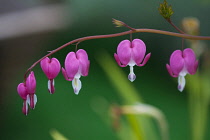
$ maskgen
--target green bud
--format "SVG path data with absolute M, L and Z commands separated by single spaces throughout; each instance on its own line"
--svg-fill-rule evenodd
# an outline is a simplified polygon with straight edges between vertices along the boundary
M 160 4 L 159 8 L 158 9 L 160 13 L 166 20 L 170 19 L 170 18 L 174 12 L 173 13 L 172 7 L 170 4 L 169 6 L 166 0 L 164 0 L 164 2 Z
M 125 26 L 125 23 L 121 21 L 117 20 L 113 18 L 112 22 L 114 22 L 112 23 L 116 25 L 116 27 L 121 27 Z

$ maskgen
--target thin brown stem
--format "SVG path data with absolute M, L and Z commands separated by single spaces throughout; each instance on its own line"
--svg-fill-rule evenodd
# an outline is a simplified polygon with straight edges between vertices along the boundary
M 142 32 L 149 33 L 153 33 L 167 35 L 172 36 L 179 37 L 187 39 L 196 40 L 210 40 L 210 36 L 196 36 L 185 34 L 176 33 L 167 31 L 152 29 L 134 29 L 136 30 L 131 30 L 123 32 L 112 34 L 105 35 L 101 35 L 89 36 L 76 39 L 69 42 L 61 46 L 54 50 L 53 50 L 49 53 L 37 61 L 26 71 L 24 75 L 24 79 L 26 80 L 27 75 L 30 70 L 37 65 L 40 61 L 46 57 L 47 57 L 64 48 L 72 44 L 77 42 L 81 42 L 87 40 L 97 39 L 104 38 L 109 38 L 121 36 L 134 33 Z
M 167 19 L 167 20 L 176 30 L 182 34 L 185 34 L 185 32 L 183 31 L 174 24 L 171 20 L 172 19 Z M 184 38 L 182 38 L 182 51 L 184 48 Z
M 131 27 L 128 25 L 124 23 L 124 27 L 126 27 L 131 30 L 134 31 L 137 29 Z
M 184 32 L 174 24 L 171 20 L 172 19 L 167 19 L 168 22 L 179 32 L 183 34 L 185 34 L 185 32 Z
M 133 38 L 131 33 L 130 36 L 130 40 L 132 43 Z
M 76 52 L 78 48 L 79 43 L 80 43 L 82 42 L 78 42 L 76 43 L 75 52 Z
M 182 38 L 182 50 L 184 50 L 184 38 Z

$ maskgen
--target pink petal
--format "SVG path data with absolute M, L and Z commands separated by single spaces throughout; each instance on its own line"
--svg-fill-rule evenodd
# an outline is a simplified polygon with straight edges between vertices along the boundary
M 47 57 L 41 61 L 40 64 L 43 71 L 48 78 L 49 79 L 53 79 L 57 76 L 60 71 L 60 62 L 55 58 L 50 59 Z
M 76 56 L 79 61 L 80 68 L 82 76 L 87 76 L 88 74 L 90 62 L 88 59 L 88 56 L 85 50 L 81 49 L 80 49 L 76 52 Z
M 81 75 L 83 76 L 87 76 L 88 74 L 90 65 L 90 61 L 88 61 L 84 63 L 83 61 L 78 61 L 80 62 L 81 70 Z
M 183 55 L 185 63 L 188 73 L 192 74 L 191 75 L 196 73 L 195 64 L 196 60 L 196 56 L 193 50 L 189 48 L 188 48 L 183 51 Z
M 48 77 L 47 75 L 48 79 L 53 79 L 59 74 L 61 67 L 60 63 L 56 58 L 52 58 L 50 63 L 49 64 Z
M 167 64 L 166 63 L 166 67 L 169 73 L 172 77 L 178 77 L 178 75 L 174 75 L 172 71 L 170 66 Z
M 144 66 L 147 62 L 151 56 L 151 53 L 149 53 L 149 55 L 148 53 L 144 59 L 142 64 L 137 64 L 137 66 Z
M 138 39 L 134 39 L 132 42 L 132 57 L 133 59 L 136 63 L 137 64 L 141 63 L 145 55 L 146 51 L 146 46 L 142 40 Z
M 116 61 L 120 67 L 126 67 L 126 65 L 121 64 L 121 63 L 117 54 L 115 52 L 114 57 Z
M 184 60 L 182 56 L 182 51 L 181 50 L 177 50 L 173 52 L 170 58 L 170 66 L 172 71 L 174 75 L 179 75 L 179 74 L 184 67 Z
M 17 91 L 20 96 L 23 100 L 26 100 L 26 98 L 28 94 L 28 93 L 24 84 L 25 83 L 20 83 L 17 88 Z
M 47 57 L 43 59 L 40 63 L 40 65 L 43 71 L 46 75 L 47 77 L 49 74 L 49 67 L 50 59 Z
M 88 61 L 88 57 L 87 52 L 83 49 L 79 49 L 76 53 L 76 55 L 77 59 L 85 61 Z
M 31 72 L 27 78 L 26 81 L 26 88 L 28 93 L 30 94 L 34 94 L 35 92 L 36 84 L 36 80 L 34 74 L 34 73 L 32 70 Z
M 74 52 L 70 52 L 66 57 L 65 62 L 65 67 L 68 78 L 73 79 L 77 72 L 78 72 L 79 68 L 79 62 L 77 58 L 76 57 L 75 53 Z
M 128 40 L 123 40 L 123 42 L 122 40 L 118 46 L 117 50 L 117 54 L 120 61 L 123 65 L 126 65 L 130 62 L 131 58 L 131 42 Z
M 63 67 L 62 69 L 62 73 L 64 77 L 67 81 L 72 81 L 73 79 L 68 78 L 66 71 Z

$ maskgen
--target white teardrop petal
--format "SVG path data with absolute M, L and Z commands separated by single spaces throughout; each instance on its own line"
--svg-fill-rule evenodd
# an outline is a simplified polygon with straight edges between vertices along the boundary
M 185 86 L 186 82 L 185 77 L 180 75 L 179 74 L 178 81 L 178 89 L 181 93 L 182 92 Z
M 82 84 L 79 78 L 75 78 L 72 80 L 72 84 L 74 91 L 75 94 L 78 95 L 80 90 L 82 86 Z
M 130 72 L 128 76 L 128 79 L 132 82 L 136 79 L 136 75 L 135 75 L 133 70 L 133 66 L 130 66 Z
M 37 97 L 35 93 L 34 96 L 34 109 L 35 107 L 35 106 L 37 102 Z

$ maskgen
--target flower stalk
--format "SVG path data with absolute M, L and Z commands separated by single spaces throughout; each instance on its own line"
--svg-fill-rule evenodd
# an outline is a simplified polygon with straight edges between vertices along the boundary
M 131 30 L 123 32 L 113 34 L 103 35 L 88 36 L 76 39 L 69 42 L 61 46 L 56 49 L 51 51 L 46 55 L 31 65 L 25 73 L 24 75 L 24 79 L 26 82 L 27 75 L 33 68 L 34 67 L 41 61 L 45 58 L 52 55 L 53 54 L 62 49 L 74 43 L 81 42 L 87 40 L 97 39 L 104 38 L 109 38 L 121 36 L 134 33 L 141 33 L 139 32 L 151 33 L 167 35 L 177 37 L 186 38 L 184 39 L 201 40 L 210 40 L 210 36 L 196 36 L 185 34 L 171 32 L 167 31 L 152 29 L 134 29 L 136 30 Z

